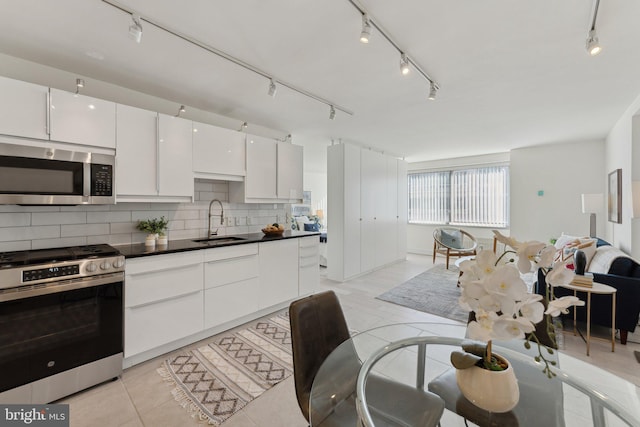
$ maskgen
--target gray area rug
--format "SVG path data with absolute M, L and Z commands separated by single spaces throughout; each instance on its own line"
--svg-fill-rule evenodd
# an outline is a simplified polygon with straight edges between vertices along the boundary
M 417 310 L 466 323 L 469 312 L 461 308 L 458 304 L 458 299 L 460 295 L 460 288 L 457 287 L 458 271 L 456 267 L 450 266 L 450 270 L 446 269 L 444 264 L 439 264 L 375 298 Z

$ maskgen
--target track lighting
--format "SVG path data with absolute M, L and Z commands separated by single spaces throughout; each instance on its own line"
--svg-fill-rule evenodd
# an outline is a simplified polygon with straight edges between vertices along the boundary
M 268 91 L 268 95 L 272 97 L 275 97 L 277 89 L 277 88 L 273 79 L 270 79 L 270 82 Z
M 84 80 L 79 78 L 77 78 L 76 81 L 76 90 L 75 94 L 79 94 L 81 88 L 84 88 Z
M 333 105 L 331 105 L 330 108 L 329 119 L 334 121 L 336 113 L 335 109 Z
M 586 42 L 586 49 L 588 53 L 592 56 L 596 56 L 602 51 L 595 29 L 589 30 L 589 33 Z
M 369 42 L 369 40 L 371 32 L 371 25 L 367 14 L 362 15 L 362 28 L 360 37 L 360 41 L 365 44 Z
M 586 42 L 586 49 L 588 53 L 592 56 L 596 56 L 602 51 L 602 47 L 600 46 L 598 38 L 596 34 L 596 23 L 600 0 L 595 0 L 592 20 L 590 28 Z
M 400 68 L 402 75 L 406 75 L 408 74 L 410 70 L 409 65 L 409 61 L 406 55 L 407 54 L 401 53 Z
M 135 14 L 130 15 L 132 19 L 132 23 L 129 27 L 129 36 L 138 43 L 142 42 L 141 41 L 142 35 L 142 27 L 139 16 Z
M 428 97 L 429 100 L 435 100 L 437 95 L 437 89 L 436 85 L 432 82 L 430 84 L 430 89 Z
M 248 127 L 248 123 L 246 122 L 247 121 L 243 122 L 238 130 L 240 132 L 246 131 L 247 127 Z
M 179 108 L 179 109 L 176 115 L 174 116 L 176 117 L 180 117 L 180 114 L 185 112 L 186 110 L 184 105 L 181 105 Z

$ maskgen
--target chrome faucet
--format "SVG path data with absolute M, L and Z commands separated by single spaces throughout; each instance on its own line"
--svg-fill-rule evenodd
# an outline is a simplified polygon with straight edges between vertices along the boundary
M 224 221 L 224 211 L 223 206 L 221 201 L 217 199 L 213 199 L 210 203 L 209 205 L 208 222 L 208 232 L 207 237 L 214 236 L 212 235 L 217 235 L 218 228 L 216 228 L 216 230 L 212 232 L 211 229 L 212 206 L 214 202 L 218 202 L 220 206 L 221 210 L 220 217 L 220 225 L 223 225 Z

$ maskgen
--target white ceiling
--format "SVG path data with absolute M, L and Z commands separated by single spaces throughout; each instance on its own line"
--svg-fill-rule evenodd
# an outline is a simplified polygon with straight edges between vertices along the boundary
M 120 4 L 141 14 L 144 30 L 140 45 L 127 36 L 131 16 L 99 0 L 0 0 L 0 52 L 164 98 L 182 104 L 293 134 L 294 142 L 299 138 L 325 144 L 333 138 L 352 141 L 406 157 L 409 162 L 499 152 L 536 144 L 603 138 L 640 92 L 640 0 L 601 0 L 597 24 L 598 35 L 605 50 L 597 57 L 589 57 L 584 48 L 593 8 L 592 0 L 449 0 L 361 0 L 360 4 L 441 87 L 436 101 L 427 100 L 429 85 L 414 69 L 406 78 L 399 74 L 399 54 L 374 28 L 369 45 L 358 42 L 362 18 L 348 0 L 307 1 L 303 0 L 122 0 Z M 355 112 L 352 117 L 338 111 L 334 121 L 328 119 L 330 107 L 280 86 L 275 99 L 267 96 L 268 80 L 154 27 L 143 20 L 150 19 L 225 52 L 290 83 Z

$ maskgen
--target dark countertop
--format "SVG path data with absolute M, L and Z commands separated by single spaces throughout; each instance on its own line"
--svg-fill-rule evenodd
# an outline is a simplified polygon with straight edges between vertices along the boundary
M 256 233 L 221 236 L 213 236 L 213 238 L 221 239 L 230 238 L 240 238 L 243 240 L 238 240 L 222 242 L 216 242 L 215 240 L 208 242 L 195 242 L 194 239 L 174 240 L 170 240 L 167 245 L 161 246 L 157 245 L 152 249 L 147 248 L 143 243 L 127 245 L 114 245 L 121 253 L 126 258 L 133 258 L 156 255 L 181 252 L 219 247 L 223 247 L 253 243 L 273 241 L 311 236 L 321 234 L 318 232 L 304 232 L 287 230 L 281 235 L 266 235 L 262 233 Z

